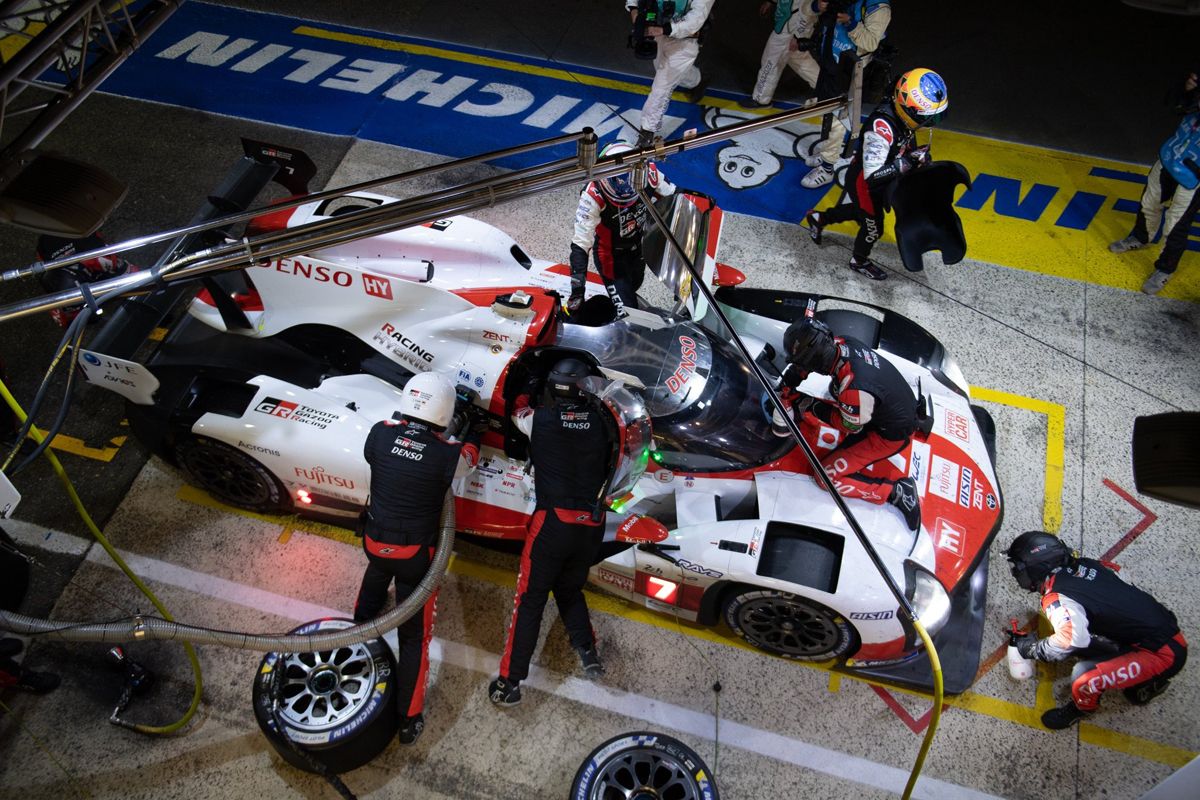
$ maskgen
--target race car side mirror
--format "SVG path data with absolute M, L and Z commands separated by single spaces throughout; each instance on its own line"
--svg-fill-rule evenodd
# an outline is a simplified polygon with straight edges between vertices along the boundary
M 623 521 L 617 529 L 615 535 L 615 540 L 619 542 L 634 544 L 650 543 L 655 544 L 665 541 L 669 535 L 667 529 L 662 524 L 650 517 L 636 514 L 632 514 Z

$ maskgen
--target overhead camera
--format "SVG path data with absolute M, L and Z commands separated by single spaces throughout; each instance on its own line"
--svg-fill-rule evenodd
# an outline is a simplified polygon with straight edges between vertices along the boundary
M 646 35 L 646 29 L 656 27 L 662 28 L 674 16 L 676 5 L 674 0 L 668 0 L 660 5 L 658 0 L 640 0 L 638 9 L 628 41 L 628 46 L 634 50 L 635 59 L 644 60 L 653 60 L 657 55 L 657 46 L 656 37 Z

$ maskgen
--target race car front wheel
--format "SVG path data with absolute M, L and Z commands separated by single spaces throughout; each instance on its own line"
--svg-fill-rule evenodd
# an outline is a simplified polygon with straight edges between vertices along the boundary
M 247 454 L 224 443 L 205 437 L 187 437 L 176 446 L 175 454 L 178 462 L 194 483 L 221 501 L 230 505 L 262 513 L 277 513 L 289 511 L 292 505 L 289 496 L 278 479 L 262 464 Z
M 707 766 L 693 750 L 674 738 L 653 732 L 633 732 L 619 735 L 605 742 L 590 753 L 577 772 L 569 796 L 573 800 L 654 800 L 660 798 L 672 800 L 719 800 L 719 794 L 713 777 Z
M 724 616 L 730 628 L 753 645 L 776 655 L 799 660 L 821 661 L 843 657 L 849 653 L 857 638 L 854 629 L 844 617 L 816 602 L 788 593 L 772 590 L 756 590 L 741 586 L 725 601 Z
M 305 653 L 269 653 L 263 658 L 255 677 L 252 693 L 253 708 L 259 727 L 283 760 L 302 770 L 316 771 L 314 760 L 336 774 L 361 767 L 387 748 L 399 725 L 395 703 L 396 663 L 389 645 L 377 638 L 364 643 L 330 650 Z M 331 618 L 309 622 L 292 632 L 308 634 L 338 630 L 354 625 L 351 620 Z

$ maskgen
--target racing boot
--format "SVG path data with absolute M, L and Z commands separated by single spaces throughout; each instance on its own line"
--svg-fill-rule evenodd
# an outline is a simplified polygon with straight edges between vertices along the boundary
M 397 737 L 400 743 L 404 745 L 413 745 L 423 732 L 424 724 L 423 714 L 419 713 L 413 716 L 406 716 L 401 719 Z
M 491 702 L 499 707 L 511 707 L 520 703 L 522 698 L 519 681 L 511 681 L 502 677 L 498 677 L 490 683 L 488 691 Z
M 1157 268 L 1146 280 L 1142 287 L 1142 292 L 1149 295 L 1156 295 L 1163 289 L 1173 273 L 1165 272 Z
M 1146 705 L 1155 697 L 1164 692 L 1169 684 L 1169 679 L 1155 678 L 1149 681 L 1124 689 L 1123 693 L 1130 703 L 1136 705 Z
M 805 216 L 805 221 L 808 227 L 808 232 L 813 242 L 817 245 L 821 245 L 822 241 L 823 224 L 821 213 L 815 210 L 809 210 Z
M 1075 723 L 1090 713 L 1080 709 L 1071 701 L 1062 706 L 1049 710 L 1042 715 L 1041 719 L 1043 726 L 1051 730 L 1063 730 Z
M 685 90 L 689 101 L 694 104 L 698 104 L 703 99 L 705 92 L 708 87 L 710 82 L 708 78 L 702 75 L 699 81 L 695 86 Z
M 852 256 L 849 262 L 849 267 L 873 280 L 883 280 L 887 278 L 887 273 L 876 265 L 868 258 L 859 259 L 859 258 Z
M 1124 238 L 1116 241 L 1109 244 L 1108 248 L 1112 253 L 1119 254 L 1145 247 L 1147 243 L 1141 241 L 1131 234 Z
M 594 643 L 591 647 L 583 648 L 584 647 L 576 648 L 578 654 L 584 671 L 584 676 L 589 679 L 596 679 L 603 675 L 606 671 L 599 657 Z
M 644 129 L 639 129 L 636 145 L 639 148 L 647 147 L 653 144 L 655 137 L 655 133 Z
M 888 498 L 888 502 L 900 510 L 909 528 L 914 532 L 919 531 L 921 520 L 920 502 L 915 481 L 911 476 L 900 480 L 895 483 Z

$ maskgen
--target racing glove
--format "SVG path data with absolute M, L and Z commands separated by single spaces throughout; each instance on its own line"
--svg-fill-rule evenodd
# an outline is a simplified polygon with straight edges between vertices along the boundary
M 908 171 L 908 169 L 918 169 L 926 165 L 930 162 L 930 149 L 928 144 L 911 150 L 905 154 L 904 159 L 908 166 L 907 169 L 901 168 L 902 173 Z
M 576 244 L 572 243 L 569 258 L 571 277 L 571 292 L 567 304 L 568 313 L 575 313 L 582 305 L 585 293 L 588 253 Z
M 1014 637 L 1013 642 L 1017 648 L 1021 656 L 1028 659 L 1037 659 L 1036 648 L 1040 638 L 1034 633 L 1022 632 L 1018 635 Z M 1012 633 L 1006 630 L 1006 633 Z

